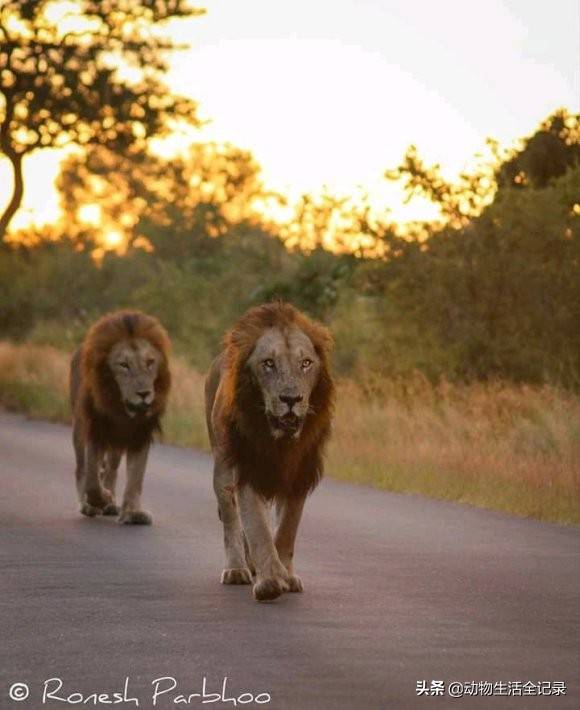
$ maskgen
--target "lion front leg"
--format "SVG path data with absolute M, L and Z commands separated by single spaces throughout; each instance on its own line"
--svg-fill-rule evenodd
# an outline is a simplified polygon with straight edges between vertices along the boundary
M 139 451 L 127 451 L 127 481 L 120 514 L 119 518 L 119 522 L 123 524 L 148 525 L 152 523 L 152 518 L 151 514 L 141 508 L 141 498 L 144 478 L 148 456 L 149 448 L 149 444 L 140 449 Z
M 116 485 L 119 465 L 122 454 L 120 450 L 110 448 L 107 452 L 104 458 L 104 466 L 102 472 L 102 482 L 104 487 L 111 495 L 111 501 L 103 510 L 104 515 L 114 516 L 119 514 L 119 508 L 116 503 Z
M 103 451 L 95 446 L 90 440 L 86 448 L 85 475 L 79 490 L 81 501 L 81 514 L 92 517 L 98 514 L 102 514 L 103 510 L 111 503 L 111 494 L 103 488 L 100 478 L 100 471 L 103 460 Z
M 275 537 L 275 544 L 280 560 L 285 567 L 289 576 L 288 580 L 290 592 L 303 592 L 303 585 L 300 577 L 294 574 L 293 563 L 295 542 L 298 529 L 301 519 L 305 501 L 305 496 L 291 498 L 279 499 L 276 504 L 277 522 L 277 529 Z
M 273 540 L 268 518 L 268 511 L 263 497 L 246 484 L 240 487 L 237 492 L 237 497 L 239 504 L 241 517 L 250 552 L 256 571 L 256 579 L 253 589 L 253 593 L 256 600 L 261 601 L 273 600 L 289 589 L 289 579 L 287 571 L 280 559 Z
M 217 498 L 219 514 L 223 527 L 225 555 L 225 565 L 221 577 L 222 584 L 250 584 L 252 580 L 251 574 L 247 564 L 244 546 L 244 540 L 240 517 L 236 502 L 233 472 L 222 462 L 216 461 L 214 468 L 214 490 Z

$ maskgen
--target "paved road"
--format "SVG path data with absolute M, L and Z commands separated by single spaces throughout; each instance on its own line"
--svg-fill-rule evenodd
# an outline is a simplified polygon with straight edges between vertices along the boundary
M 121 693 L 128 676 L 128 697 L 136 698 L 142 708 L 151 708 L 155 678 L 175 677 L 178 688 L 157 698 L 158 708 L 203 707 L 198 698 L 177 697 L 201 692 L 205 675 L 207 693 L 219 691 L 227 675 L 227 698 L 250 693 L 277 709 L 408 708 L 580 708 L 580 531 L 409 496 L 394 495 L 325 481 L 309 502 L 298 544 L 297 565 L 307 587 L 304 595 L 286 595 L 272 605 L 254 603 L 248 587 L 221 587 L 221 534 L 211 487 L 209 456 L 164 445 L 154 447 L 144 496 L 156 519 L 151 528 L 118 526 L 112 519 L 82 519 L 76 512 L 69 428 L 0 413 L 0 709 L 69 707 L 53 698 L 42 704 L 44 681 L 57 677 L 64 682 L 58 698 L 81 692 L 88 708 L 95 705 L 90 693 Z M 565 681 L 569 689 L 566 697 L 465 697 L 416 697 L 417 680 L 470 681 Z M 16 682 L 28 683 L 30 696 L 20 703 L 9 700 L 8 690 Z M 122 701 L 114 707 L 136 707 L 136 702 Z M 219 701 L 210 707 L 234 707 Z M 97 707 L 111 707 L 104 697 Z

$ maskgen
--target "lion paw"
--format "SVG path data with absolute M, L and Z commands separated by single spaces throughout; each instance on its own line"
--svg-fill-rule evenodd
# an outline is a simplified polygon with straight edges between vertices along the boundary
M 106 508 L 112 501 L 112 496 L 107 490 L 96 488 L 86 492 L 86 503 L 95 508 L 102 509 Z
M 288 584 L 282 577 L 267 577 L 257 581 L 253 588 L 253 596 L 258 601 L 268 601 L 276 599 L 286 591 L 288 591 Z
M 120 510 L 118 506 L 114 503 L 110 503 L 103 509 L 102 514 L 105 516 L 114 516 L 118 515 Z
M 221 583 L 227 585 L 233 585 L 250 584 L 252 580 L 250 571 L 246 568 L 227 568 L 223 570 L 221 577 Z
M 118 523 L 130 525 L 151 525 L 153 520 L 151 515 L 149 512 L 142 510 L 138 510 L 128 511 L 126 510 L 121 512 Z
M 302 581 L 300 577 L 295 575 L 291 575 L 288 579 L 288 591 L 292 593 L 300 593 L 304 591 L 303 585 Z
M 80 511 L 82 515 L 89 517 L 94 517 L 101 514 L 102 510 L 101 509 L 91 505 L 86 502 L 81 505 Z

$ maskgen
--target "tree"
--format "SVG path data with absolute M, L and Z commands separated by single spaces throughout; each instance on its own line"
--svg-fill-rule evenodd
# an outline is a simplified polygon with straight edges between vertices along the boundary
M 433 375 L 443 374 L 471 379 L 502 377 L 519 381 L 552 381 L 578 387 L 580 368 L 578 329 L 580 296 L 578 272 L 580 240 L 578 199 L 580 178 L 578 118 L 561 109 L 547 118 L 534 134 L 519 141 L 517 148 L 502 151 L 496 142 L 488 141 L 492 159 L 481 163 L 477 171 L 460 175 L 456 183 L 444 179 L 438 165 L 428 167 L 411 145 L 398 169 L 387 172 L 387 178 L 402 180 L 408 198 L 426 197 L 439 207 L 443 222 L 424 225 L 424 234 L 410 232 L 402 238 L 388 234 L 386 260 L 359 271 L 368 292 L 377 294 L 378 309 L 385 312 L 391 329 L 393 313 L 398 314 L 410 341 L 417 340 L 409 324 L 425 335 L 433 353 L 419 368 Z
M 371 205 L 369 195 L 361 190 L 347 196 L 334 194 L 325 189 L 317 193 L 303 194 L 299 200 L 294 204 L 288 220 L 280 226 L 281 236 L 288 249 L 296 249 L 309 253 L 318 250 L 325 250 L 336 253 L 353 254 L 359 257 L 377 257 L 385 254 L 385 235 L 391 232 L 394 226 L 388 219 L 388 209 L 381 214 Z
M 228 144 L 206 143 L 193 143 L 182 150 L 179 156 L 167 158 L 137 150 L 121 154 L 101 146 L 92 146 L 82 155 L 72 155 L 63 163 L 57 182 L 66 223 L 66 236 L 83 238 L 91 221 L 95 222 L 95 241 L 107 242 L 107 234 L 115 233 L 121 248 L 140 245 L 152 246 L 158 257 L 179 260 L 211 249 L 215 237 L 222 236 L 234 225 L 246 221 L 261 223 L 261 210 L 267 201 L 277 197 L 264 189 L 259 166 L 250 153 Z
M 534 134 L 521 140 L 517 148 L 501 149 L 496 141 L 488 139 L 489 158 L 481 159 L 473 172 L 461 172 L 456 183 L 444 179 L 439 165 L 427 166 L 413 145 L 409 146 L 400 165 L 394 169 L 386 171 L 385 178 L 402 182 L 407 202 L 417 196 L 426 198 L 438 206 L 445 224 L 457 228 L 465 227 L 474 218 L 478 217 L 494 200 L 500 190 L 511 187 L 521 188 L 527 186 L 544 189 L 552 179 L 562 176 L 567 170 L 580 162 L 580 126 L 578 117 L 563 109 L 556 111 L 542 122 Z M 437 231 L 439 225 L 432 225 L 431 231 Z
M 545 188 L 551 180 L 562 175 L 571 167 L 580 162 L 580 127 L 578 116 L 570 114 L 566 109 L 560 109 L 547 118 L 534 133 L 523 141 L 521 149 L 516 151 L 502 163 L 497 172 L 497 179 L 500 189 L 507 186 Z
M 435 352 L 444 355 L 438 361 L 431 357 L 431 372 L 468 379 L 505 378 L 515 381 L 538 382 L 547 381 L 577 387 L 580 380 L 580 280 L 577 273 L 580 260 L 580 221 L 577 204 L 580 187 L 580 165 L 544 187 L 521 189 L 511 186 L 499 191 L 495 201 L 465 227 L 458 229 L 447 226 L 422 243 L 409 242 L 400 255 L 374 267 L 379 271 L 371 285 L 380 290 L 380 306 L 395 304 L 405 324 L 415 323 L 418 333 L 424 333 L 436 343 Z
M 187 0 L 76 0 L 60 5 L 49 0 L 3 0 L 0 6 L 0 149 L 12 165 L 14 184 L 12 196 L 0 220 L 0 239 L 4 236 L 12 218 L 20 206 L 24 189 L 22 165 L 24 156 L 41 149 L 77 146 L 102 145 L 121 153 L 145 145 L 150 137 L 165 135 L 175 122 L 197 123 L 195 102 L 171 93 L 161 79 L 167 68 L 167 53 L 180 47 L 160 32 L 167 20 L 192 16 L 203 12 L 190 6 Z
M 481 161 L 474 172 L 462 172 L 457 183 L 452 183 L 444 178 L 439 165 L 426 166 L 415 146 L 411 145 L 405 154 L 401 165 L 394 169 L 385 171 L 385 177 L 390 180 L 403 182 L 407 202 L 416 196 L 424 197 L 437 205 L 445 222 L 454 227 L 465 226 L 474 217 L 480 214 L 485 207 L 492 202 L 496 190 L 493 162 L 485 162 Z M 494 141 L 488 140 L 488 147 L 492 154 L 492 160 L 498 160 L 498 147 Z

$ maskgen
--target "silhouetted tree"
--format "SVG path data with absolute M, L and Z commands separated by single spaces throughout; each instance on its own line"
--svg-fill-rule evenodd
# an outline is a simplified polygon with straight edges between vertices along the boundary
M 377 233 L 377 216 L 370 205 L 368 194 L 362 191 L 348 196 L 341 196 L 330 193 L 326 189 L 317 194 L 304 194 L 295 205 L 289 220 L 282 226 L 281 235 L 288 248 L 293 249 L 297 248 L 304 251 L 325 250 L 355 254 L 360 257 L 365 256 L 377 256 L 383 253 L 383 244 Z
M 276 195 L 266 192 L 262 182 L 259 166 L 248 152 L 228 144 L 194 143 L 183 149 L 178 156 L 167 159 L 138 150 L 122 154 L 100 146 L 91 147 L 83 156 L 72 155 L 63 164 L 57 181 L 69 236 L 87 231 L 84 208 L 90 207 L 98 217 L 95 231 L 97 239 L 113 229 L 122 234 L 124 246 L 143 244 L 150 245 L 161 258 L 181 259 L 211 250 L 214 237 L 223 236 L 234 225 L 246 221 L 260 222 L 259 207 Z
M 564 174 L 568 168 L 580 163 L 580 128 L 578 118 L 562 108 L 547 118 L 533 135 L 523 141 L 523 147 L 501 165 L 497 172 L 497 180 L 500 188 L 507 186 L 545 188 L 550 180 Z
M 437 363 L 440 372 L 468 379 L 500 377 L 518 381 L 550 381 L 578 387 L 580 372 L 580 221 L 576 205 L 580 188 L 580 169 L 578 165 L 546 187 L 521 190 L 509 186 L 500 191 L 496 199 L 481 215 L 459 229 L 448 226 L 434 233 L 425 241 L 401 241 L 399 254 L 371 271 L 371 285 L 380 296 L 379 309 L 390 303 L 398 306 L 399 320 L 434 338 L 440 352 L 446 355 Z
M 49 0 L 4 0 L 0 5 L 0 148 L 12 165 L 14 186 L 11 198 L 0 220 L 0 239 L 4 236 L 9 223 L 21 204 L 24 188 L 22 166 L 23 157 L 37 150 L 75 144 L 81 146 L 94 144 L 105 145 L 123 154 L 134 146 L 143 146 L 150 137 L 165 134 L 172 119 L 196 124 L 195 104 L 189 99 L 172 94 L 161 79 L 167 68 L 167 53 L 179 47 L 155 30 L 171 19 L 188 17 L 201 13 L 184 0 L 78 0 L 60 5 Z
M 470 219 L 479 214 L 493 199 L 495 189 L 492 166 L 482 162 L 474 172 L 462 172 L 456 184 L 445 179 L 438 164 L 427 166 L 419 154 L 416 147 L 411 144 L 405 154 L 401 165 L 394 169 L 386 171 L 385 176 L 388 180 L 402 181 L 407 203 L 415 196 L 424 197 L 438 206 L 445 221 L 453 226 L 458 227 L 466 225 Z M 488 145 L 494 154 L 497 149 L 494 141 L 488 141 Z

